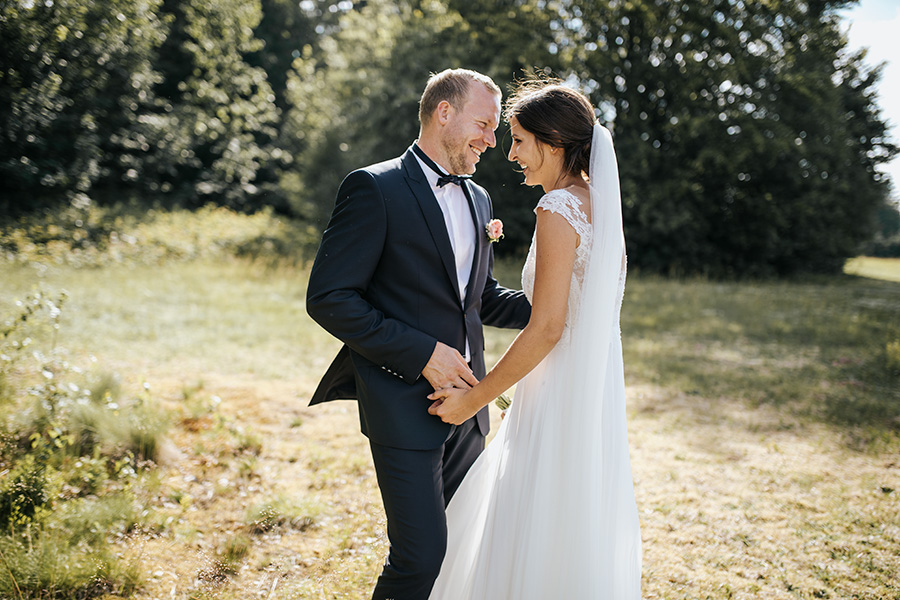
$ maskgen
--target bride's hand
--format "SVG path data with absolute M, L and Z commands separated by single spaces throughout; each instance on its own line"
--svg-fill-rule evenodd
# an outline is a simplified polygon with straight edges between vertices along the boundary
M 480 407 L 476 406 L 472 406 L 472 402 L 466 401 L 470 391 L 453 387 L 437 390 L 428 396 L 428 398 L 434 400 L 433 404 L 429 407 L 428 412 L 433 415 L 440 417 L 445 423 L 459 425 L 471 418 L 477 413 Z

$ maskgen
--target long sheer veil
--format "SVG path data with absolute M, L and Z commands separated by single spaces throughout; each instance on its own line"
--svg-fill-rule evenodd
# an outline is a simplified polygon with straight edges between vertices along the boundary
M 600 598 L 635 599 L 640 598 L 641 558 L 641 540 L 628 448 L 623 360 L 619 322 L 626 267 L 626 258 L 619 179 L 616 156 L 610 132 L 597 122 L 593 131 L 589 178 L 593 241 L 582 290 L 581 306 L 573 326 L 568 365 L 571 397 L 582 399 L 580 419 L 571 425 L 571 434 L 579 437 L 584 464 L 562 466 L 563 470 L 573 469 L 567 478 L 581 476 L 586 483 L 576 486 L 578 495 L 587 503 L 582 514 L 589 531 L 596 532 L 597 543 L 583 550 L 591 557 L 586 560 L 594 565 L 601 588 L 590 590 Z
M 583 284 L 581 309 L 574 326 L 572 342 L 575 356 L 590 361 L 592 365 L 605 364 L 613 339 L 619 337 L 619 278 L 624 275 L 625 263 L 625 248 L 617 161 L 610 132 L 599 123 L 595 123 L 593 130 L 589 178 L 593 243 Z M 582 379 L 589 380 L 602 375 L 602 371 L 595 369 L 582 372 Z M 593 377 L 584 377 L 589 373 L 594 373 Z

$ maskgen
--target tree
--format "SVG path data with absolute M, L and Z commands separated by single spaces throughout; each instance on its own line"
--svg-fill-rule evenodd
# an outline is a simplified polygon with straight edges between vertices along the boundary
M 578 77 L 587 84 L 615 134 L 623 185 L 624 217 L 631 261 L 643 269 L 667 273 L 702 272 L 714 275 L 763 275 L 838 269 L 871 233 L 871 217 L 887 190 L 874 169 L 895 151 L 888 142 L 871 93 L 879 73 L 863 71 L 859 56 L 847 56 L 835 11 L 847 2 L 750 3 L 727 0 L 683 1 L 635 0 L 625 3 L 570 2 L 569 9 L 578 22 L 565 33 L 579 48 L 573 66 Z
M 156 80 L 151 63 L 154 49 L 163 41 L 165 28 L 156 14 L 159 0 L 109 0 L 101 4 L 87 0 L 59 0 L 54 2 L 6 1 L 0 3 L 0 160 L 0 214 L 17 214 L 77 196 L 82 200 L 98 180 L 106 175 L 104 157 L 136 122 Z
M 243 57 L 260 49 L 262 44 L 252 35 L 261 18 L 260 0 L 223 0 L 213 3 L 196 0 L 163 0 L 162 12 L 173 25 L 155 63 L 162 79 L 153 91 L 160 100 L 154 110 L 143 116 L 128 138 L 132 153 L 124 159 L 130 169 L 139 174 L 145 192 L 164 199 L 170 204 L 200 206 L 210 202 L 242 209 L 259 208 L 264 191 L 257 176 L 266 164 L 289 157 L 272 143 L 277 135 L 278 114 L 274 96 L 263 69 L 249 66 Z
M 102 5 L 84 0 L 0 0 L 0 214 L 61 200 L 118 199 L 125 193 L 152 202 L 198 206 L 211 202 L 249 210 L 268 204 L 324 225 L 341 178 L 352 169 L 400 154 L 417 135 L 417 102 L 429 74 L 451 66 L 481 70 L 504 88 L 532 67 L 558 75 L 589 93 L 601 119 L 613 132 L 619 157 L 630 263 L 650 272 L 765 276 L 838 269 L 875 232 L 877 211 L 885 205 L 889 183 L 877 170 L 896 153 L 874 100 L 880 70 L 863 67 L 864 53 L 848 53 L 837 13 L 847 0 L 637 0 L 601 2 L 590 0 L 220 0 L 109 0 Z M 537 190 L 526 189 L 505 158 L 509 140 L 505 124 L 498 132 L 499 147 L 485 154 L 475 178 L 491 191 L 496 215 L 506 223 L 506 237 L 499 251 L 519 252 L 530 241 Z
M 286 95 L 288 76 L 294 60 L 300 57 L 305 47 L 315 54 L 319 37 L 326 32 L 334 31 L 341 13 L 338 5 L 328 0 L 307 0 L 300 2 L 293 0 L 261 0 L 262 17 L 253 34 L 263 43 L 260 47 L 246 56 L 246 61 L 250 66 L 263 68 L 275 96 L 275 104 L 283 114 L 290 108 Z

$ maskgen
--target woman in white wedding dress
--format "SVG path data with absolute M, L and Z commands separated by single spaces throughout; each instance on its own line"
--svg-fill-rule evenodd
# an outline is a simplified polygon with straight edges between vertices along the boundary
M 472 467 L 447 508 L 448 551 L 430 598 L 434 600 L 628 600 L 640 598 L 641 543 L 627 441 L 624 382 L 619 320 L 625 277 L 625 254 L 617 164 L 609 132 L 595 121 L 593 108 L 582 94 L 553 82 L 527 81 L 510 100 L 505 113 L 513 138 L 509 159 L 519 163 L 527 185 L 541 185 L 546 193 L 536 205 L 537 225 L 522 275 L 522 285 L 533 307 L 531 320 L 484 380 L 469 390 L 447 389 L 435 391 L 430 411 L 449 423 L 461 423 L 518 381 L 514 400 L 494 439 Z

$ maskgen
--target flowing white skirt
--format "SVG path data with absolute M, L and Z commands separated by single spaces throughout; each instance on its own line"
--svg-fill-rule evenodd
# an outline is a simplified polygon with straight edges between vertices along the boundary
M 607 355 L 606 375 L 603 390 L 588 390 L 571 371 L 573 360 L 566 348 L 558 346 L 518 385 L 514 400 L 493 441 L 475 463 L 448 506 L 448 551 L 430 600 L 546 600 L 559 597 L 568 600 L 630 600 L 640 598 L 641 560 L 640 528 L 634 494 L 627 439 L 621 343 L 616 335 Z

